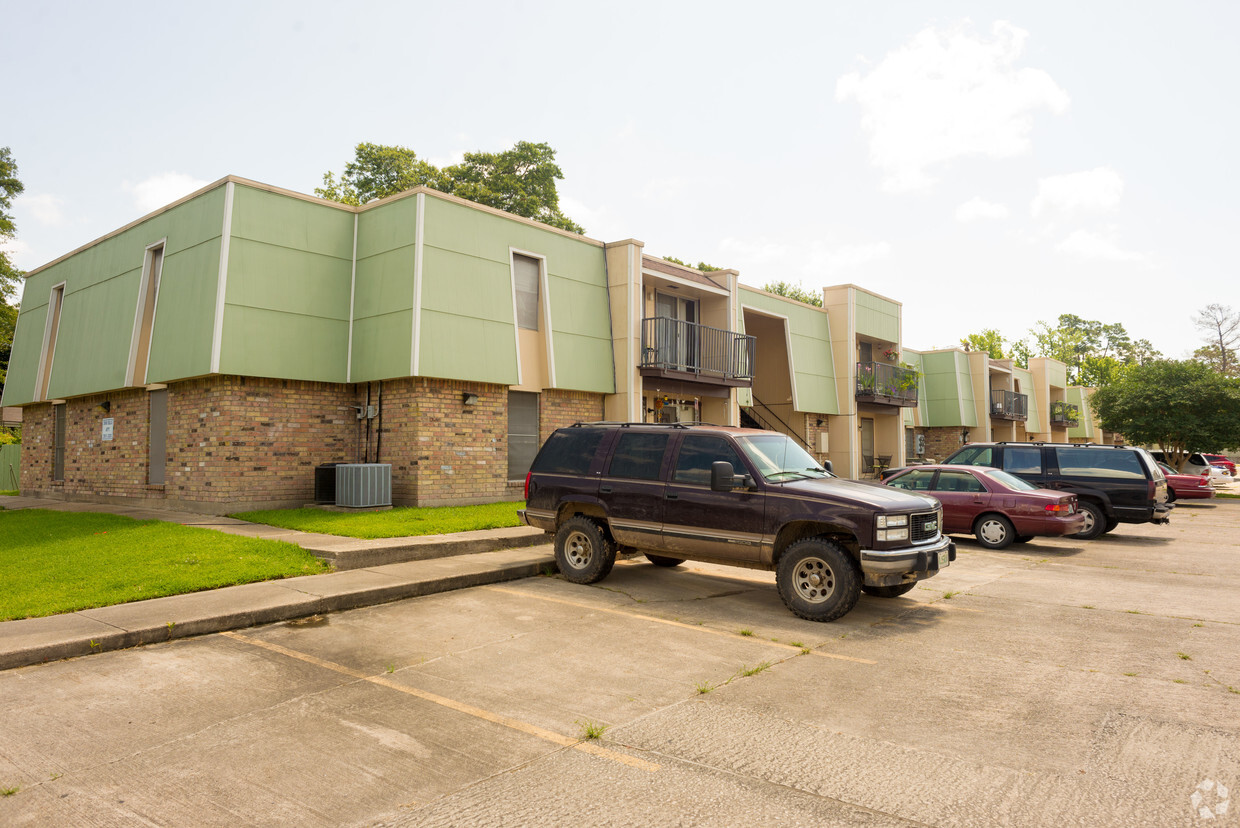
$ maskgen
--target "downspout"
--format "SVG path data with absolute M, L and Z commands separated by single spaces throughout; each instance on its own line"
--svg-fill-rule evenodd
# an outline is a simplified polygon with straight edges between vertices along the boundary
M 381 451 L 383 414 L 382 399 L 382 381 L 378 381 L 377 398 L 377 410 L 378 419 L 376 439 L 375 463 L 380 463 Z

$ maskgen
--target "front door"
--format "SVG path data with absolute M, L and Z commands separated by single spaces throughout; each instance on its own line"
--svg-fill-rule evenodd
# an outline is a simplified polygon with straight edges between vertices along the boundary
M 698 305 L 697 301 L 662 293 L 656 293 L 656 316 L 669 321 L 660 323 L 660 348 L 666 348 L 667 352 L 662 360 L 675 370 L 691 371 L 697 369 L 697 333 Z
M 663 547 L 668 554 L 750 561 L 760 560 L 766 496 L 762 492 L 742 489 L 720 492 L 711 490 L 711 465 L 717 461 L 729 461 L 737 474 L 749 473 L 746 465 L 732 444 L 719 436 L 704 434 L 688 434 L 682 441 L 666 492 L 664 507 Z

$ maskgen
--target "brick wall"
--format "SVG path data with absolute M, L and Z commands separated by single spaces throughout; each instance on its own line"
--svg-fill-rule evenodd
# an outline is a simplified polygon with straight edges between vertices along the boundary
M 44 403 L 24 409 L 24 443 L 21 476 L 22 493 L 69 499 L 111 500 L 160 499 L 170 507 L 219 512 L 301 505 L 313 501 L 315 466 L 330 462 L 380 462 L 392 464 L 394 504 L 445 505 L 520 499 L 521 487 L 507 482 L 507 386 L 414 377 L 367 384 L 333 384 L 227 376 L 185 381 L 168 386 L 168 423 L 165 485 L 148 485 L 149 393 L 140 388 L 68 401 L 64 483 L 52 481 L 53 405 Z M 550 390 L 540 396 L 540 430 L 543 440 L 557 427 L 603 417 L 603 394 Z M 101 441 L 102 417 L 114 418 L 114 440 Z M 376 405 L 380 415 L 368 421 L 357 417 L 357 406 Z M 465 405 L 466 393 L 477 395 L 477 403 Z M 105 413 L 98 405 L 107 399 L 112 409 Z
M 924 428 L 925 438 L 925 456 L 933 459 L 937 462 L 942 462 L 951 454 L 964 445 L 961 436 L 962 428 L 957 427 Z

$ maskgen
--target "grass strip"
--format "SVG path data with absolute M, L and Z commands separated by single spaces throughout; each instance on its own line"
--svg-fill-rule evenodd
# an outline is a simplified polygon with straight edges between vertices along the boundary
M 234 585 L 325 572 L 327 565 L 296 545 L 279 541 L 239 537 L 212 530 L 101 513 L 76 513 L 34 509 L 0 511 L 0 621 L 48 615 Z
M 245 512 L 229 515 L 237 519 L 300 531 L 364 539 L 421 536 L 520 526 L 517 511 L 525 505 L 521 501 L 464 506 L 436 507 L 399 507 L 384 511 L 342 512 L 311 508 Z

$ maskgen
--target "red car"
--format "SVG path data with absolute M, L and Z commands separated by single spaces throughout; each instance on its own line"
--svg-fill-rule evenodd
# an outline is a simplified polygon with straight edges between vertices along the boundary
M 1060 536 L 1074 534 L 1084 529 L 1085 516 L 1079 512 L 1076 495 L 1039 488 L 1009 473 L 988 467 L 952 465 L 924 465 L 905 469 L 884 481 L 886 485 L 926 494 L 939 500 L 943 508 L 943 533 L 972 534 L 983 547 L 1001 549 L 1013 543 L 1024 543 L 1036 536 Z
M 1177 473 L 1169 466 L 1163 463 L 1157 463 L 1167 479 L 1168 487 L 1168 503 L 1183 498 L 1213 498 L 1215 493 L 1208 470 L 1201 475 L 1185 474 Z
M 1216 466 L 1220 466 L 1227 469 L 1232 478 L 1236 478 L 1236 464 L 1225 456 L 1220 454 L 1208 454 L 1202 453 L 1202 455 L 1209 464 Z

